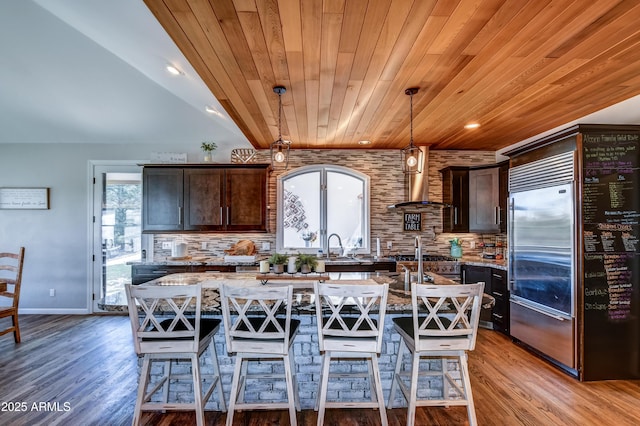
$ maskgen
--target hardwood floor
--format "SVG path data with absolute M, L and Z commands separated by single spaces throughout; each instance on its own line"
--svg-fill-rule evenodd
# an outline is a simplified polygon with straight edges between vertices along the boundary
M 127 425 L 131 423 L 138 377 L 127 316 L 73 316 L 25 315 L 20 317 L 22 343 L 15 344 L 11 335 L 0 337 L 0 425 Z M 496 332 L 480 329 L 477 347 L 470 355 L 470 372 L 479 425 L 640 425 L 640 381 L 578 382 L 512 343 L 508 338 Z M 416 425 L 467 425 L 466 410 L 462 407 L 444 408 L 418 408 Z M 358 426 L 379 425 L 378 413 L 372 410 L 327 410 L 325 425 Z M 261 411 L 237 414 L 234 424 L 239 425 L 288 425 L 287 411 Z M 192 413 L 144 413 L 144 425 L 179 425 L 196 423 Z M 390 426 L 405 425 L 405 408 L 387 410 Z M 298 413 L 298 423 L 303 426 L 316 424 L 316 413 L 310 409 Z M 216 412 L 206 412 L 207 425 L 224 425 L 225 414 Z

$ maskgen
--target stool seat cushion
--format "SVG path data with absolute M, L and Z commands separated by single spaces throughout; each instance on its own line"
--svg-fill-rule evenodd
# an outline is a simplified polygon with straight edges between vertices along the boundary
M 252 327 L 256 330 L 261 327 L 265 320 L 265 317 L 255 316 L 247 318 Z M 300 325 L 300 320 L 294 319 L 290 319 L 290 327 L 289 338 L 292 339 L 296 334 Z M 265 333 L 277 333 L 278 331 L 273 323 L 269 323 L 264 330 Z M 242 331 L 250 331 L 248 326 L 244 323 L 240 323 L 237 328 L 237 330 Z M 285 329 L 286 320 L 283 318 L 276 318 L 276 319 L 283 330 Z M 243 339 L 238 337 L 234 337 L 234 339 Z
M 393 322 L 405 332 L 413 336 L 414 330 L 414 324 L 412 316 L 407 316 L 405 317 L 397 317 L 392 319 Z M 434 321 L 430 321 L 427 325 L 427 329 L 439 330 L 438 325 Z M 441 322 L 445 327 L 449 327 L 451 323 L 450 319 L 443 317 L 439 317 Z M 427 317 L 418 317 L 418 323 L 420 324 L 424 322 Z
M 199 340 L 202 340 L 211 334 L 215 334 L 219 327 L 222 321 L 220 319 L 208 318 L 200 318 L 200 333 Z M 178 322 L 174 328 L 174 331 L 185 331 L 187 329 L 184 323 Z M 173 320 L 174 319 L 166 319 L 160 322 L 162 328 L 166 330 Z M 186 337 L 182 338 L 171 338 L 167 340 L 189 340 L 192 338 Z M 190 324 L 195 327 L 195 319 L 191 318 L 187 318 Z M 151 340 L 158 340 L 154 338 L 143 338 L 144 341 Z M 151 327 L 150 331 L 156 331 L 156 326 Z M 163 340 L 168 338 L 162 338 Z

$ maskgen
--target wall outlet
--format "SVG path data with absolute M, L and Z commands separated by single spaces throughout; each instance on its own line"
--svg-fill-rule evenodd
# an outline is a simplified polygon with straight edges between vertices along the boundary
M 263 242 L 262 245 L 262 251 L 269 251 L 271 249 L 271 245 L 270 242 Z
M 162 242 L 162 249 L 171 249 L 172 247 L 172 246 L 171 242 Z
M 202 242 L 201 245 L 201 250 L 206 250 L 207 248 L 207 242 Z
M 393 245 L 392 241 L 387 241 L 387 249 L 390 249 L 388 250 L 392 249 Z
M 470 247 L 471 249 L 475 249 L 476 248 L 476 244 L 475 240 L 471 240 L 470 243 Z
M 55 289 L 50 289 L 49 292 L 50 297 L 54 297 L 55 295 Z

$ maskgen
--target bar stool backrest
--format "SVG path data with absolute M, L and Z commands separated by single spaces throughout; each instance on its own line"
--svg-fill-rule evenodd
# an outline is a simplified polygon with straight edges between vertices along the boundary
M 129 285 L 125 286 L 134 341 L 134 346 L 137 354 L 152 353 L 159 353 L 198 352 L 199 346 L 201 306 L 201 284 L 195 285 L 157 286 L 137 286 Z
M 316 313 L 318 325 L 320 352 L 326 349 L 325 341 L 327 337 L 348 338 L 376 338 L 376 353 L 380 352 L 383 338 L 384 322 L 388 292 L 388 284 L 376 284 L 370 285 L 360 284 L 322 283 L 314 282 L 314 289 L 316 297 Z M 377 319 L 371 316 L 377 313 Z
M 418 350 L 439 349 L 449 348 L 453 350 L 473 350 L 475 347 L 484 283 L 480 282 L 475 284 L 453 285 L 427 285 L 412 283 L 412 300 L 413 316 L 416 346 Z
M 227 351 L 231 353 L 238 352 L 272 353 L 284 355 L 288 353 L 291 330 L 291 316 L 292 286 L 270 287 L 241 287 L 224 284 L 220 285 L 220 293 L 227 346 Z

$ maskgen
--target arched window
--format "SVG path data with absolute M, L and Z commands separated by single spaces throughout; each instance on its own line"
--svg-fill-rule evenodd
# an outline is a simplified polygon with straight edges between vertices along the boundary
M 370 253 L 369 236 L 369 179 L 366 175 L 345 167 L 329 165 L 314 165 L 299 168 L 279 177 L 278 182 L 277 250 L 285 252 L 299 252 L 316 253 L 319 249 L 326 255 L 328 248 L 328 235 L 337 234 L 340 238 L 332 237 L 330 242 L 332 253 L 339 253 L 339 239 L 344 249 L 343 255 L 362 253 Z

